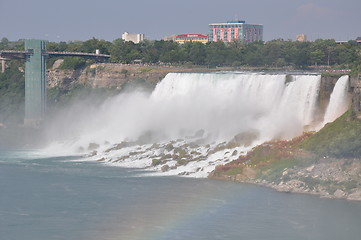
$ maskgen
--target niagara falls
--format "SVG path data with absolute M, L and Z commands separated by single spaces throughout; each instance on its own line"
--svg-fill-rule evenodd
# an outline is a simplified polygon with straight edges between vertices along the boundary
M 361 235 L 361 72 L 360 0 L 340 1 L 273 1 L 217 1 L 213 0 L 185 1 L 59 1 L 54 4 L 44 1 L 1 0 L 0 67 L 0 240 L 359 240 Z

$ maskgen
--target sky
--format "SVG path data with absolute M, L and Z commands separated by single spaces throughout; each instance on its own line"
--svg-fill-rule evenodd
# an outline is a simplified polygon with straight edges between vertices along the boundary
M 121 37 L 123 32 L 136 33 L 143 33 L 148 40 L 159 40 L 170 35 L 192 33 L 208 34 L 208 24 L 224 22 L 237 19 L 244 20 L 250 24 L 264 24 L 264 41 L 276 39 L 295 40 L 297 34 L 306 34 L 308 39 L 312 41 L 319 38 L 341 40 L 354 40 L 361 35 L 361 0 L 249 0 L 184 0 L 180 1 L 168 0 L 103 0 L 99 1 L 85 0 L 0 0 L 0 39 L 5 37 L 12 41 L 29 38 L 42 39 L 55 42 L 64 41 L 88 40 L 94 37 L 100 39 L 111 41 Z

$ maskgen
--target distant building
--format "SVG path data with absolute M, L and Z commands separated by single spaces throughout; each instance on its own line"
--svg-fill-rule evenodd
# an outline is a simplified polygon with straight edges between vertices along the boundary
M 179 35 L 176 35 L 174 39 L 174 41 L 180 44 L 183 44 L 187 42 L 199 42 L 205 44 L 208 42 L 208 35 L 200 34 L 183 34 Z
M 307 40 L 307 36 L 304 34 L 298 34 L 296 37 L 296 41 L 302 42 L 306 42 Z
M 126 32 L 122 34 L 122 39 L 125 41 L 131 41 L 135 43 L 140 43 L 138 42 L 144 41 L 145 37 L 144 39 L 144 34 L 130 34 L 127 32 Z
M 228 21 L 225 23 L 219 23 L 209 24 L 209 41 L 212 42 L 222 41 L 225 42 L 237 42 L 248 43 L 258 41 L 263 41 L 263 25 L 257 24 L 249 24 L 244 21 L 237 20 L 235 21 Z
M 348 42 L 351 40 L 343 40 L 339 41 L 334 41 L 339 44 L 343 44 Z M 357 37 L 356 40 L 353 41 L 356 41 L 357 43 L 361 43 L 361 37 Z
M 170 35 L 172 36 L 168 36 L 164 37 L 164 40 L 167 41 L 175 41 L 175 39 L 177 35 Z

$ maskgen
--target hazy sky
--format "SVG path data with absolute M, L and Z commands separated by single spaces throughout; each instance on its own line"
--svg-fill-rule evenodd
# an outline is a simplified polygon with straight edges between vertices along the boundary
M 0 38 L 5 37 L 11 40 L 30 38 L 42 39 L 53 41 L 87 40 L 93 37 L 110 41 L 121 37 L 122 33 L 126 31 L 130 33 L 144 33 L 148 39 L 161 39 L 166 35 L 189 33 L 199 33 L 208 34 L 208 24 L 223 22 L 228 20 L 241 19 L 249 23 L 264 24 L 264 41 L 280 38 L 294 40 L 296 35 L 302 33 L 307 35 L 310 40 L 321 38 L 333 38 L 337 40 L 349 40 L 361 36 L 361 0 L 233 0 L 131 0 L 127 1 L 121 0 L 103 0 L 99 1 L 81 0 L 0 0 Z

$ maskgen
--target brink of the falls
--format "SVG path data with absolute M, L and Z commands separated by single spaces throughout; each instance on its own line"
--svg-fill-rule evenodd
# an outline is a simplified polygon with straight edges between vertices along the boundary
M 251 73 L 170 73 L 159 83 L 150 95 L 140 92 L 122 94 L 108 100 L 92 115 L 85 113 L 72 118 L 71 133 L 62 132 L 66 139 L 60 144 L 49 146 L 52 152 L 56 148 L 64 152 L 65 149 L 74 153 L 81 152 L 88 155 L 87 159 L 125 167 L 147 169 L 149 174 L 168 175 L 182 175 L 194 177 L 206 177 L 218 165 L 233 161 L 256 145 L 275 139 L 290 139 L 301 134 L 306 130 L 315 130 L 321 124 L 316 117 L 320 88 L 321 76 L 313 74 L 273 74 Z M 328 108 L 323 119 L 331 121 L 338 117 L 347 109 L 346 94 L 346 77 L 342 77 L 337 83 L 332 94 Z

